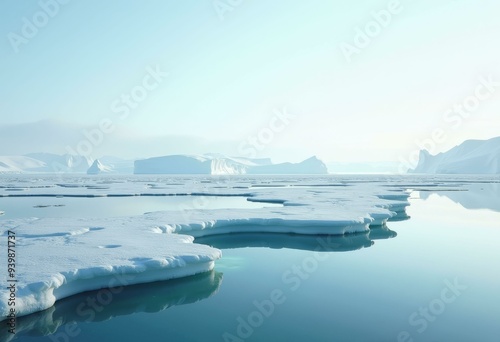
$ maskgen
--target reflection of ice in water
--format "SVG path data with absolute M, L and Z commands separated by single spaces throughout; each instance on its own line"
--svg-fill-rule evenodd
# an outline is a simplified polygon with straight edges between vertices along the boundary
M 464 184 L 460 186 L 459 190 L 467 190 L 465 191 L 420 191 L 420 198 L 427 199 L 433 194 L 437 194 L 440 196 L 444 196 L 459 204 L 467 209 L 487 209 L 500 212 L 500 179 L 498 183 L 474 183 Z
M 129 315 L 142 312 L 151 313 L 159 312 L 174 306 L 189 304 L 203 300 L 216 294 L 222 282 L 223 274 L 215 271 L 210 271 L 198 275 L 167 281 L 144 284 L 112 289 L 104 289 L 84 293 L 63 299 L 47 310 L 22 317 L 17 318 L 16 338 L 19 339 L 26 335 L 35 336 L 43 336 L 65 332 L 64 325 L 77 323 L 102 322 L 114 319 L 115 317 Z M 9 341 L 12 336 L 6 335 L 6 329 L 1 329 L 0 334 L 0 341 Z
M 339 252 L 352 251 L 373 246 L 373 239 L 387 239 L 396 236 L 396 233 L 390 230 L 386 227 L 379 227 L 375 228 L 371 228 L 369 232 L 344 235 L 322 235 L 318 236 L 314 235 L 287 234 L 277 233 L 239 233 L 225 234 L 201 237 L 196 239 L 195 243 L 205 244 L 220 249 L 232 249 L 254 247 L 263 248 L 280 249 L 284 248 L 309 251 L 326 252 Z M 221 262 L 225 262 L 223 257 Z

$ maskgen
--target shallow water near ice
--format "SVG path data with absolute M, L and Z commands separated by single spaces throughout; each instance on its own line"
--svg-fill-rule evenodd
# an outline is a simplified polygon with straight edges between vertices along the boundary
M 200 238 L 195 241 L 222 249 L 223 257 L 217 263 L 214 271 L 185 279 L 127 287 L 115 294 L 107 290 L 84 293 L 60 301 L 51 309 L 18 319 L 18 327 L 21 331 L 14 340 L 20 341 L 232 341 L 411 341 L 483 341 L 498 341 L 500 309 L 500 273 L 499 269 L 500 213 L 490 204 L 500 200 L 497 184 L 482 183 L 466 192 L 430 191 L 413 191 L 407 220 L 389 222 L 386 228 L 372 229 L 369 233 L 332 237 L 326 236 L 318 237 L 272 234 L 233 234 Z M 483 203 L 473 199 L 486 197 L 490 200 Z
M 93 198 L 81 197 L 0 197 L 0 210 L 4 211 L 4 215 L 0 216 L 0 219 L 6 219 L 30 217 L 42 218 L 47 217 L 107 217 L 141 215 L 147 212 L 170 210 L 176 211 L 188 209 L 223 209 L 227 208 L 242 209 L 256 209 L 266 207 L 280 207 L 280 204 L 252 202 L 247 201 L 246 197 L 186 196 L 127 196 L 125 197 L 97 197 Z

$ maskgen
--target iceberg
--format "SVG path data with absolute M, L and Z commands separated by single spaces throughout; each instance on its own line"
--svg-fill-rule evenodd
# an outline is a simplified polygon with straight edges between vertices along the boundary
M 488 140 L 468 140 L 446 152 L 435 155 L 431 155 L 427 150 L 421 150 L 420 152 L 418 165 L 414 169 L 409 171 L 411 173 L 448 174 L 500 174 L 500 137 L 496 137 Z
M 312 157 L 300 163 L 287 163 L 273 164 L 267 159 L 255 159 L 232 157 L 227 157 L 220 155 L 190 156 L 185 155 L 173 155 L 169 156 L 157 157 L 135 161 L 134 174 L 199 174 L 222 175 L 261 174 L 327 174 L 328 172 L 326 165 L 316 157 Z
M 46 173 L 49 172 L 84 172 L 88 169 L 91 164 L 91 160 L 83 156 L 78 155 L 74 155 L 68 154 L 60 155 L 49 153 L 32 153 L 25 156 L 38 160 L 43 163 L 42 167 L 24 169 L 23 171 L 30 172 Z
M 85 173 L 93 175 L 103 173 L 126 174 L 176 174 L 227 175 L 260 174 L 328 174 L 328 170 L 325 164 L 315 156 L 299 163 L 285 163 L 273 164 L 269 158 L 228 157 L 221 154 L 191 155 L 170 155 L 137 160 L 133 161 L 111 156 L 104 156 L 97 159 L 87 158 L 82 156 L 68 154 L 60 155 L 48 153 L 33 153 L 21 156 L 0 156 L 0 173 Z
M 252 167 L 248 169 L 247 173 L 250 174 L 292 174 L 327 174 L 328 170 L 325 164 L 315 156 L 310 158 L 299 163 L 285 163 L 266 165 Z
M 42 168 L 46 165 L 42 161 L 32 158 L 24 156 L 0 156 L 0 173 L 18 173 L 22 172 L 27 169 L 33 169 Z
M 96 174 L 104 172 L 108 173 L 133 174 L 133 161 L 123 159 L 111 156 L 105 156 L 96 160 L 88 159 L 82 156 L 66 154 L 62 155 L 47 153 L 30 153 L 30 154 L 19 156 L 0 156 L 0 173 L 81 173 Z
M 103 165 L 98 159 L 96 159 L 87 171 L 87 174 L 94 175 L 105 173 L 112 171 L 112 168 L 108 166 Z

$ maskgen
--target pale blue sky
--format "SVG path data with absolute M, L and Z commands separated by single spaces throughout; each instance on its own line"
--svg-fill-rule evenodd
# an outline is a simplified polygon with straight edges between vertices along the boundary
M 477 109 L 459 124 L 443 121 L 443 114 L 456 103 L 461 103 L 473 94 L 482 77 L 500 81 L 500 20 L 500 3 L 495 0 L 401 0 L 401 9 L 371 42 L 348 62 L 339 48 L 343 42 L 353 44 L 357 27 L 363 29 L 373 18 L 371 12 L 387 9 L 390 1 L 343 0 L 285 1 L 244 0 L 220 19 L 212 1 L 121 1 L 73 0 L 60 6 L 56 14 L 25 44 L 19 45 L 16 53 L 9 39 L 9 33 L 22 34 L 23 17 L 31 20 L 41 9 L 40 4 L 52 2 L 1 0 L 0 5 L 0 58 L 1 124 L 15 125 L 49 119 L 94 127 L 104 118 L 111 118 L 118 128 L 113 134 L 138 138 L 164 135 L 191 136 L 214 142 L 230 142 L 224 151 L 198 149 L 197 153 L 218 152 L 238 154 L 238 146 L 267 127 L 276 110 L 284 108 L 297 116 L 256 154 L 260 157 L 273 157 L 277 160 L 300 159 L 315 154 L 327 161 L 371 161 L 404 159 L 417 147 L 414 141 L 429 138 L 435 128 L 440 127 L 446 132 L 446 138 L 436 146 L 435 152 L 446 150 L 468 138 L 488 138 L 500 134 L 500 86 L 486 100 L 482 100 Z M 141 83 L 149 65 L 170 73 L 125 119 L 112 111 L 110 106 Z M 112 153 L 125 156 L 128 151 L 97 145 L 95 154 Z M 144 155 L 149 155 L 148 145 L 144 144 Z

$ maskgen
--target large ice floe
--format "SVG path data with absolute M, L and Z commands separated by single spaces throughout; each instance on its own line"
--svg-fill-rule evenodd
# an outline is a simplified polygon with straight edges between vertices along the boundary
M 2 227 L 5 241 L 5 229 L 15 232 L 17 256 L 15 277 L 17 290 L 15 301 L 16 315 L 20 316 L 49 308 L 58 300 L 82 292 L 103 288 L 137 284 L 187 276 L 211 270 L 214 266 L 214 261 L 222 256 L 220 251 L 204 245 L 193 244 L 193 237 L 186 235 L 157 235 L 148 227 L 131 218 L 90 220 L 30 219 L 3 222 Z M 3 319 L 8 315 L 9 308 L 10 291 L 4 287 L 0 293 L 0 308 Z
M 220 250 L 209 245 L 222 248 L 226 244 L 236 246 L 265 246 L 273 248 L 287 247 L 309 249 L 308 244 L 284 234 L 300 234 L 311 237 L 311 249 L 316 235 L 341 235 L 355 233 L 352 238 L 335 240 L 327 251 L 354 250 L 372 245 L 372 239 L 392 237 L 395 233 L 386 229 L 380 229 L 389 220 L 407 217 L 404 209 L 409 205 L 406 183 L 390 184 L 383 181 L 367 182 L 354 179 L 350 181 L 336 181 L 332 176 L 316 177 L 279 177 L 272 180 L 256 177 L 185 177 L 105 176 L 93 177 L 77 176 L 61 178 L 54 176 L 11 176 L 1 178 L 0 197 L 57 197 L 176 196 L 192 196 L 194 205 L 173 211 L 148 212 L 142 215 L 105 218 L 40 218 L 8 219 L 8 211 L 1 221 L 1 248 L 6 251 L 8 231 L 15 233 L 16 240 L 16 313 L 18 317 L 50 308 L 58 300 L 87 291 L 184 277 L 209 271 L 214 268 L 214 262 L 222 256 Z M 201 199 L 213 196 L 240 196 L 254 202 L 280 203 L 281 207 L 267 207 L 255 209 L 225 209 L 207 210 L 198 205 Z M 2 320 L 9 316 L 11 292 L 4 285 L 0 291 L 0 313 Z M 235 235 L 210 243 L 210 236 L 239 232 L 239 237 Z

